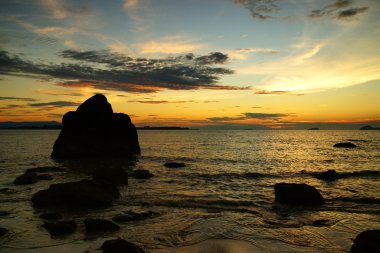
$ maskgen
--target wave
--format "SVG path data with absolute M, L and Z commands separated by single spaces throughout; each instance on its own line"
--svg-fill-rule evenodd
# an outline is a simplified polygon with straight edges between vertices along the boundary
M 330 199 L 330 201 L 336 201 L 349 202 L 363 204 L 380 204 L 380 198 L 362 197 L 363 198 L 347 197 L 336 197 L 338 198 Z
M 337 172 L 338 176 L 338 178 L 347 178 L 366 177 L 380 177 L 380 171 L 378 170 L 364 170 L 360 171 L 344 172 Z M 320 172 L 316 172 L 302 171 L 297 174 L 302 175 L 309 175 L 315 177 L 319 176 L 322 173 Z
M 184 175 L 187 178 L 203 179 L 209 181 L 239 179 L 252 179 L 271 178 L 276 178 L 280 177 L 279 175 L 254 172 L 234 173 L 236 172 L 227 172 L 225 173 L 192 173 Z

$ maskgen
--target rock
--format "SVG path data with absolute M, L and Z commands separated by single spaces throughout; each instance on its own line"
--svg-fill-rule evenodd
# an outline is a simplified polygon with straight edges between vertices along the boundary
M 340 148 L 353 148 L 357 147 L 356 145 L 350 142 L 341 142 L 343 143 L 338 143 L 333 146 L 333 147 Z
M 0 210 L 0 217 L 5 216 L 7 216 L 11 214 L 10 212 L 6 211 Z
M 38 180 L 52 180 L 53 178 L 51 175 L 47 174 L 38 174 L 37 177 Z
M 322 180 L 333 181 L 338 179 L 339 177 L 338 178 L 338 174 L 335 170 L 331 169 L 333 170 L 328 170 L 319 174 L 316 176 L 317 178 Z
M 330 220 L 323 219 L 319 219 L 314 221 L 313 222 L 313 226 L 319 227 L 326 226 L 328 225 L 329 221 Z
M 58 138 L 53 147 L 53 151 L 51 155 L 53 158 L 64 159 L 97 158 L 124 158 L 133 155 L 140 154 L 140 149 L 137 132 L 128 115 L 121 113 L 114 113 L 111 106 L 104 95 L 97 94 L 87 100 L 78 107 L 76 111 L 67 112 L 63 117 L 62 122 L 63 127 Z
M 365 126 L 364 126 L 359 129 L 360 130 L 380 130 L 380 127 L 373 127 L 369 125 Z
M 134 244 L 125 240 L 121 239 L 112 239 L 114 240 L 109 240 L 105 241 L 101 247 L 104 253 L 124 253 L 122 252 L 129 253 L 144 253 L 144 252 L 141 248 Z
M 61 214 L 59 213 L 44 213 L 39 216 L 39 217 L 43 219 L 52 220 L 59 220 L 63 218 Z
M 350 253 L 376 253 L 380 252 L 380 230 L 366 230 L 368 231 L 361 232 L 354 240 L 354 242 L 351 248 Z
M 84 220 L 86 231 L 89 233 L 99 233 L 111 231 L 116 231 L 120 230 L 120 227 L 116 224 L 111 221 L 102 219 L 96 219 L 88 218 Z
M 27 169 L 26 172 L 44 173 L 51 172 L 65 172 L 65 170 L 61 168 L 55 167 L 50 167 L 46 166 L 48 167 L 38 167 Z
M 48 189 L 39 191 L 32 196 L 32 201 L 35 206 L 40 208 L 59 207 L 70 208 L 74 209 L 79 208 L 91 208 L 104 207 L 112 205 L 112 202 L 120 196 L 118 188 L 110 183 L 92 180 L 82 180 L 80 181 L 56 184 L 52 184 Z
M 24 174 L 19 176 L 14 180 L 14 184 L 18 185 L 22 185 L 33 184 L 37 182 L 38 180 L 37 174 L 34 172 L 25 172 Z
M 141 220 L 154 217 L 155 216 L 159 215 L 159 213 L 158 212 L 150 211 L 138 213 L 137 212 L 129 211 L 124 214 L 117 215 L 112 218 L 113 221 L 116 222 L 124 222 Z
M 73 221 L 60 221 L 53 223 L 46 222 L 41 226 L 43 227 L 49 232 L 51 236 L 55 237 L 56 236 L 65 236 L 74 233 L 77 227 L 76 223 Z
M 312 186 L 306 184 L 284 183 L 278 183 L 274 185 L 275 193 L 275 199 L 277 202 L 294 205 L 320 205 L 324 204 L 324 199 L 317 189 Z
M 12 189 L 8 188 L 1 188 L 0 191 L 0 193 L 5 193 L 10 191 Z
M 154 176 L 154 174 L 152 174 L 149 170 L 141 169 L 137 169 L 139 170 L 135 170 L 130 173 L 130 175 L 137 179 L 148 179 Z
M 163 165 L 166 167 L 171 168 L 175 168 L 186 167 L 186 164 L 185 163 L 173 162 L 167 162 Z
M 4 228 L 0 227 L 0 237 L 1 237 L 9 232 L 8 231 L 8 230 Z
M 109 169 L 101 168 L 97 168 L 99 169 L 95 169 L 93 173 L 93 178 L 98 180 L 102 180 L 113 183 L 120 184 L 128 184 L 128 173 L 121 168 L 107 168 Z

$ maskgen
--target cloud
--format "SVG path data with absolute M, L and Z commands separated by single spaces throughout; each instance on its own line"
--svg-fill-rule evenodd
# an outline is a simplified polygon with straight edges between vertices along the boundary
M 72 96 L 76 97 L 83 96 L 83 94 L 74 92 L 70 92 L 70 93 L 54 90 L 50 90 L 36 89 L 38 90 L 33 90 L 33 92 L 40 94 L 55 96 Z
M 0 100 L 8 100 L 23 101 L 30 102 L 39 101 L 37 100 L 32 98 L 16 97 L 0 97 Z
M 179 35 L 177 36 L 169 36 L 159 40 L 154 40 L 138 44 L 136 47 L 140 49 L 140 54 L 178 54 L 195 51 L 205 47 L 204 45 L 193 41 L 193 40 L 188 38 L 184 36 Z
M 231 51 L 228 52 L 230 57 L 233 59 L 242 60 L 246 59 L 250 54 L 278 54 L 279 52 L 280 51 L 275 49 L 269 48 L 241 48 Z
M 79 61 L 79 63 L 70 63 L 52 64 L 37 63 L 22 59 L 16 55 L 12 55 L 5 51 L 0 51 L 0 74 L 13 75 L 23 75 L 31 77 L 48 79 L 56 81 L 58 85 L 66 87 L 88 87 L 103 90 L 114 90 L 132 92 L 155 92 L 162 89 L 181 90 L 207 89 L 230 90 L 244 90 L 248 87 L 228 86 L 218 85 L 219 76 L 233 73 L 231 69 L 209 66 L 217 62 L 221 62 L 220 57 L 212 58 L 207 62 L 198 63 L 197 58 L 190 58 L 186 55 L 168 58 L 160 59 L 132 58 L 104 51 L 95 51 L 79 52 L 71 50 L 66 50 L 61 53 L 62 57 Z M 217 55 L 221 57 L 221 52 Z
M 251 119 L 264 120 L 277 121 L 282 118 L 285 117 L 289 116 L 292 114 L 276 113 L 263 113 L 249 112 L 245 112 L 247 113 L 242 113 L 241 115 L 234 117 L 211 117 L 206 119 L 213 122 L 220 122 L 239 121 Z
M 54 102 L 37 103 L 32 103 L 28 104 L 29 106 L 34 107 L 58 107 L 56 108 L 66 107 L 77 106 L 81 104 L 79 103 L 67 101 L 52 101 Z
M 305 94 L 299 94 L 289 91 L 282 91 L 276 90 L 278 91 L 272 91 L 259 89 L 255 89 L 256 91 L 255 90 L 254 94 L 261 95 L 292 95 L 301 96 Z
M 66 18 L 71 15 L 85 15 L 92 14 L 93 12 L 90 8 L 82 6 L 72 6 L 67 3 L 70 1 L 58 0 L 40 0 L 40 3 L 43 8 L 47 9 L 50 13 L 52 18 L 58 19 L 62 19 Z
M 138 0 L 123 0 L 123 6 L 124 10 L 128 10 L 132 8 L 136 8 L 138 6 L 139 2 Z
M 269 15 L 279 10 L 279 8 L 276 4 L 277 0 L 234 0 L 235 4 L 241 5 L 250 11 L 251 16 L 255 19 L 265 20 L 268 19 L 273 18 L 273 16 Z
M 228 57 L 227 55 L 219 52 L 213 52 L 208 55 L 202 56 L 195 58 L 195 62 L 205 65 L 218 64 L 223 64 L 227 61 Z
M 353 8 L 342 10 L 352 5 L 353 1 L 351 0 L 337 0 L 333 3 L 325 6 L 320 9 L 313 10 L 308 16 L 310 18 L 320 18 L 324 16 L 333 16 L 339 19 L 346 19 L 352 17 L 356 15 L 364 12 L 368 10 L 368 7 L 363 7 Z
M 180 101 L 176 101 L 160 100 L 131 100 L 127 102 L 137 103 L 152 104 L 167 104 L 184 103 L 189 103 L 194 102 L 194 100 Z
M 350 18 L 356 15 L 364 12 L 368 10 L 368 7 L 363 7 L 359 8 L 353 8 L 349 9 L 339 12 L 337 18 L 340 19 L 345 19 Z

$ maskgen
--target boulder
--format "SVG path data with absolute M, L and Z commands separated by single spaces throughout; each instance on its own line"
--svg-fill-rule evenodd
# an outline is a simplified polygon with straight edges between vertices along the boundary
M 113 201 L 120 196 L 119 190 L 116 186 L 106 182 L 93 180 L 80 180 L 82 181 L 63 183 L 57 184 L 53 184 L 47 189 L 39 191 L 32 196 L 32 201 L 35 206 L 40 208 L 61 207 L 75 209 L 105 207 L 112 205 Z
M 36 173 L 34 172 L 25 172 L 24 174 L 19 176 L 14 180 L 14 184 L 18 185 L 22 185 L 33 184 L 37 182 L 38 181 L 38 177 Z
M 274 185 L 275 193 L 275 200 L 278 202 L 293 205 L 320 205 L 324 204 L 324 199 L 317 189 L 312 186 L 306 184 L 286 183 L 278 183 Z
M 54 237 L 57 236 L 65 236 L 74 233 L 77 227 L 76 223 L 74 221 L 70 221 L 66 220 L 67 221 L 59 221 L 54 223 L 46 222 L 42 225 L 50 234 L 50 235 Z
M 59 220 L 63 218 L 61 214 L 59 213 L 44 213 L 39 216 L 41 219 L 52 220 Z
M 114 240 L 109 240 L 105 241 L 101 247 L 104 253 L 119 253 L 123 252 L 134 253 L 144 253 L 144 252 L 141 248 L 134 244 L 125 240 L 121 239 L 112 239 Z
M 354 144 L 350 142 L 344 142 L 340 143 L 336 143 L 333 147 L 340 148 L 354 148 L 358 147 Z
M 102 219 L 96 219 L 88 218 L 84 220 L 86 231 L 89 233 L 99 233 L 112 231 L 116 231 L 120 230 L 120 227 L 116 224 L 111 221 Z
M 63 126 L 58 138 L 54 144 L 51 156 L 58 159 L 104 158 L 124 158 L 133 155 L 140 154 L 140 149 L 137 132 L 128 115 L 121 113 L 114 113 L 111 106 L 104 95 L 97 94 L 87 100 L 78 107 L 76 111 L 67 112 L 63 117 L 62 122 Z
M 45 167 L 38 167 L 27 169 L 26 172 L 45 173 L 50 172 L 65 172 L 65 169 L 57 167 L 53 167 L 47 166 Z
M 148 170 L 142 169 L 138 169 L 133 171 L 129 174 L 132 176 L 137 179 L 148 179 L 154 176 L 154 174 L 153 174 Z
M 186 164 L 185 163 L 177 162 L 167 162 L 163 165 L 166 167 L 171 168 L 175 168 L 186 167 Z
M 0 227 L 0 237 L 1 237 L 9 232 L 8 231 L 6 228 L 5 228 Z
M 380 252 L 380 230 L 366 230 L 368 231 L 361 232 L 354 240 L 354 242 L 351 248 L 350 253 L 376 253 Z
M 103 180 L 111 183 L 122 184 L 128 184 L 128 173 L 121 168 L 110 168 L 106 169 L 102 168 L 98 168 L 93 171 L 93 178 L 99 180 Z
M 335 170 L 331 169 L 332 170 L 328 170 L 321 173 L 316 176 L 319 179 L 329 181 L 333 181 L 339 179 L 338 174 Z

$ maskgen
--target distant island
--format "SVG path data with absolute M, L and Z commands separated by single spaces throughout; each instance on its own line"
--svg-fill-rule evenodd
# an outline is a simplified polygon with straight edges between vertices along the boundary
M 158 127 L 145 126 L 143 127 L 135 127 L 139 130 L 190 130 L 189 128 L 185 127 L 169 127 L 171 126 L 165 127 L 164 126 Z
M 367 125 L 368 126 L 364 126 L 359 129 L 360 130 L 380 130 L 380 127 L 374 127 Z
M 43 122 L 0 122 L 0 129 L 33 129 L 31 130 L 38 129 L 60 129 L 62 128 L 62 124 L 58 122 L 54 121 L 45 121 Z
M 319 128 L 315 127 L 313 128 L 306 129 L 309 130 L 321 130 Z

